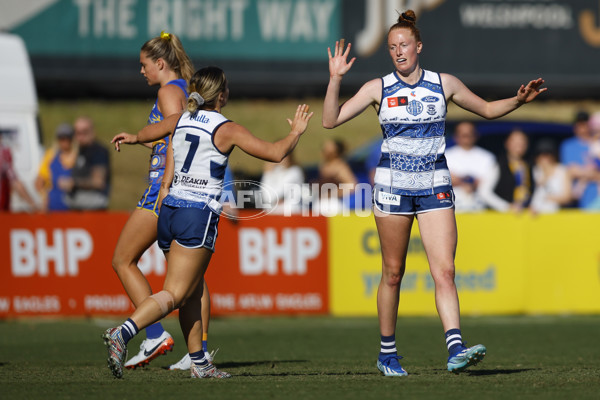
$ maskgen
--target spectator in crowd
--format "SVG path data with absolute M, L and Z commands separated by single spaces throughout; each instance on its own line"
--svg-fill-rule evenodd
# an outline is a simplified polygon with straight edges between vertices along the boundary
M 600 210 L 600 112 L 597 112 L 592 114 L 589 121 L 589 126 L 591 131 L 592 139 L 590 146 L 590 161 L 592 172 L 591 171 L 592 178 L 592 182 L 596 187 L 596 196 L 586 209 L 593 210 Z
M 71 193 L 71 205 L 74 210 L 107 210 L 109 201 L 110 179 L 109 155 L 108 150 L 101 144 L 97 141 L 93 121 L 88 117 L 83 116 L 78 118 L 74 123 L 75 137 L 79 147 L 79 152 L 76 163 L 72 172 L 72 180 L 68 183 Z
M 343 211 L 344 207 L 349 208 L 350 198 L 358 182 L 356 177 L 345 158 L 345 145 L 343 141 L 339 140 L 328 139 L 322 144 L 321 151 L 321 162 L 319 166 L 319 174 L 318 178 L 319 188 L 319 193 L 316 197 L 314 209 L 316 205 L 320 214 L 328 216 L 333 216 Z
M 574 178 L 573 195 L 577 202 L 577 206 L 583 209 L 588 209 L 593 208 L 599 194 L 598 188 L 600 181 L 600 171 L 596 166 L 591 153 L 591 147 L 593 143 L 593 138 L 588 113 L 583 110 L 577 113 L 573 126 L 574 137 L 564 140 L 560 148 L 560 162 L 566 166 L 570 174 Z
M 47 150 L 41 163 L 38 175 L 35 182 L 36 189 L 42 194 L 43 202 L 42 210 L 46 211 L 66 211 L 70 209 L 69 193 L 71 188 L 72 173 L 77 157 L 77 149 L 74 143 L 74 129 L 69 123 L 62 123 L 57 128 L 55 132 L 56 140 L 56 144 Z
M 518 212 L 527 207 L 531 198 L 532 189 L 531 176 L 531 167 L 529 163 L 525 158 L 529 145 L 529 140 L 526 134 L 519 128 L 515 128 L 509 134 L 504 142 L 505 152 L 498 156 L 496 166 L 488 171 L 483 171 L 485 175 L 481 182 L 479 192 L 487 207 L 497 211 L 503 212 L 512 211 Z
M 5 137 L 10 132 L 0 131 L 0 212 L 10 211 L 10 204 L 11 194 L 13 190 L 27 203 L 31 211 L 37 211 L 39 207 L 34 200 L 21 180 L 20 180 L 13 167 L 13 160 L 11 148 L 5 143 Z
M 261 194 L 263 203 L 273 209 L 272 213 L 289 215 L 292 214 L 297 214 L 302 212 L 302 185 L 305 181 L 304 173 L 301 167 L 296 163 L 293 151 L 285 157 L 280 163 L 265 163 L 261 180 Z
M 534 189 L 529 208 L 533 214 L 557 212 L 560 208 L 569 204 L 572 199 L 571 194 L 572 180 L 566 167 L 558 162 L 558 157 L 556 145 L 551 139 L 545 139 L 538 142 L 535 149 L 535 163 L 533 169 L 533 173 Z
M 495 156 L 490 152 L 476 145 L 478 134 L 474 124 L 465 120 L 456 125 L 453 137 L 456 145 L 446 150 L 446 157 L 455 194 L 455 198 L 456 212 L 474 212 L 483 210 L 485 207 L 485 201 L 481 198 L 480 187 L 482 180 L 486 178 L 486 174 L 493 170 L 496 166 Z

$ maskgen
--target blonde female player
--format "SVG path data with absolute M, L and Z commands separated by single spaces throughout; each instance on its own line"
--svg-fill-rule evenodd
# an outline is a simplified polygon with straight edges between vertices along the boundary
M 419 64 L 419 55 L 423 49 L 414 11 L 408 10 L 400 15 L 396 23 L 389 30 L 387 40 L 388 51 L 394 65 L 394 71 L 381 79 L 375 79 L 364 84 L 354 96 L 339 106 L 339 92 L 342 78 L 353 65 L 355 57 L 347 61 L 351 45 L 344 48 L 343 40 L 336 44 L 334 54 L 328 49 L 330 78 L 324 102 L 323 123 L 324 128 L 334 128 L 357 116 L 371 105 L 376 109 L 384 138 L 381 148 L 381 157 L 375 173 L 373 197 L 375 220 L 380 240 L 382 255 L 382 275 L 378 290 L 377 301 L 381 341 L 381 346 L 377 364 L 379 370 L 386 376 L 403 376 L 407 374 L 398 361 L 395 336 L 401 282 L 404 272 L 411 227 L 416 216 L 435 287 L 436 307 L 444 329 L 449 356 L 446 364 L 449 371 L 459 372 L 483 359 L 486 349 L 482 344 L 466 348 L 461 336 L 459 304 L 454 278 L 455 272 L 454 258 L 457 244 L 457 230 L 454 212 L 454 199 L 449 172 L 444 158 L 446 104 L 449 99 L 461 107 L 487 119 L 498 118 L 533 100 L 546 89 L 539 88 L 545 82 L 539 78 L 521 86 L 514 97 L 490 102 L 485 101 L 473 93 L 455 76 L 423 70 Z
M 180 323 L 188 348 L 191 360 L 191 377 L 196 378 L 229 378 L 230 374 L 217 370 L 213 364 L 207 361 L 201 345 L 200 307 L 203 290 L 202 280 L 213 252 L 217 235 L 223 179 L 229 155 L 236 145 L 248 154 L 267 161 L 279 162 L 293 150 L 312 116 L 306 104 L 298 106 L 293 121 L 289 120 L 291 131 L 286 137 L 274 143 L 264 141 L 254 136 L 245 128 L 228 120 L 221 113 L 221 109 L 227 104 L 229 93 L 224 72 L 216 67 L 206 67 L 196 72 L 190 81 L 189 88 L 191 92 L 188 102 L 188 111 L 180 115 L 174 115 L 157 124 L 146 126 L 137 136 L 123 133 L 112 138 L 118 151 L 121 143 L 131 144 L 152 141 L 172 133 L 172 140 L 169 148 L 173 158 L 173 168 L 164 173 L 177 176 L 162 204 L 158 222 L 158 241 L 167 258 L 168 266 L 163 290 L 145 299 L 130 317 L 121 326 L 107 330 L 103 336 L 108 349 L 108 365 L 115 377 L 121 378 L 127 343 L 139 330 L 159 320 L 173 310 L 179 308 Z
M 137 307 L 152 293 L 150 285 L 138 267 L 137 263 L 142 255 L 154 242 L 157 236 L 157 220 L 159 208 L 159 193 L 163 198 L 171 182 L 166 182 L 161 194 L 161 185 L 167 160 L 166 154 L 169 137 L 147 144 L 152 150 L 150 159 L 149 184 L 133 212 L 123 228 L 115 249 L 112 262 L 113 267 L 132 302 Z M 187 83 L 194 72 L 192 63 L 176 35 L 162 32 L 160 36 L 154 37 L 142 45 L 140 53 L 141 72 L 150 86 L 159 85 L 157 99 L 150 113 L 148 124 L 156 123 L 173 114 L 178 114 L 185 108 L 187 100 Z M 160 355 L 172 350 L 174 343 L 172 336 L 165 331 L 160 322 L 146 328 L 147 337 L 141 344 L 139 353 L 131 358 L 124 366 L 128 368 L 144 366 Z M 203 315 L 204 335 L 208 332 L 209 308 L 208 290 L 205 290 L 205 309 Z

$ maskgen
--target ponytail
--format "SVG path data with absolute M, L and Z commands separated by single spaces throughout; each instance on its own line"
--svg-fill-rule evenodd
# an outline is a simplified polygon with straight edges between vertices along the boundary
M 149 40 L 142 46 L 141 51 L 145 52 L 148 57 L 155 61 L 162 58 L 171 69 L 176 72 L 179 77 L 188 83 L 194 72 L 193 64 L 185 51 L 179 38 L 174 34 L 162 31 L 160 35 Z

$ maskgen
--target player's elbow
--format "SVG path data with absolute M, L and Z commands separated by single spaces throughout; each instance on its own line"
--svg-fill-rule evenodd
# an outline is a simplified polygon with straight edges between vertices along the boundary
M 336 127 L 337 126 L 334 122 L 328 121 L 323 120 L 322 123 L 322 127 L 326 129 L 332 129 Z

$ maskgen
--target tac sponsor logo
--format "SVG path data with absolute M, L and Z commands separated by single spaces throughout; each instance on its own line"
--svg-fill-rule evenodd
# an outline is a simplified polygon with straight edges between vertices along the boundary
M 439 98 L 435 96 L 426 96 L 422 98 L 421 99 L 422 102 L 430 103 L 434 103 L 440 100 L 439 99 Z
M 387 98 L 388 107 L 393 108 L 391 107 L 406 106 L 408 103 L 408 99 L 405 95 L 400 97 L 391 97 Z

